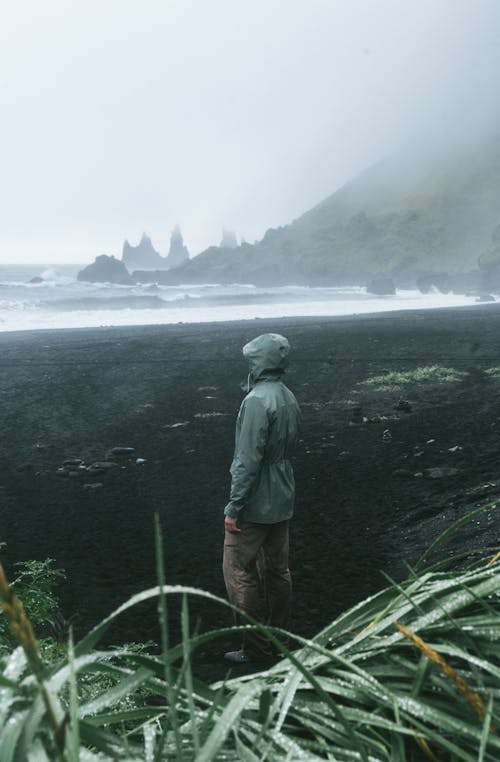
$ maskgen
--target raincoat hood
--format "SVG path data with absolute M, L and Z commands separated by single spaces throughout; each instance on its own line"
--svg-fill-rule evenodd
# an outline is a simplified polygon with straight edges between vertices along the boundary
M 267 373 L 275 374 L 278 373 L 283 373 L 288 364 L 288 357 L 290 350 L 290 345 L 288 341 L 284 336 L 273 333 L 269 333 L 258 336 L 243 347 L 243 355 L 249 364 L 251 380 L 255 382 L 260 378 Z

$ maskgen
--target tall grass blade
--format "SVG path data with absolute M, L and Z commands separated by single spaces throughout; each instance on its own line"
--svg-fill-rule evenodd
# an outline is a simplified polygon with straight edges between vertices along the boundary
M 90 652 L 99 641 L 114 621 L 122 614 L 141 603 L 157 598 L 162 592 L 166 595 L 171 594 L 181 595 L 185 593 L 196 597 L 200 597 L 231 609 L 231 605 L 224 599 L 210 593 L 191 586 L 171 585 L 162 585 L 164 586 L 151 588 L 131 596 L 126 602 L 117 608 L 103 620 L 89 631 L 75 646 L 75 656 L 78 657 Z
M 423 563 L 449 536 L 453 534 L 465 524 L 478 515 L 494 508 L 498 508 L 500 502 L 496 501 L 492 501 L 473 510 L 456 521 L 438 536 L 425 552 L 420 557 L 415 565 L 415 569 L 419 569 Z
M 114 706 L 128 696 L 133 695 L 134 691 L 146 682 L 152 675 L 151 671 L 140 667 L 137 671 L 125 677 L 116 685 L 106 690 L 106 692 L 92 700 L 84 704 L 80 707 L 79 716 L 82 718 L 95 716 L 103 710 Z
M 260 682 L 254 682 L 247 685 L 243 685 L 240 689 L 227 704 L 222 713 L 218 716 L 213 728 L 204 744 L 197 754 L 196 762 L 211 762 L 216 759 L 223 744 L 228 734 L 232 731 L 236 732 L 238 721 L 242 712 L 249 704 L 253 698 L 259 694 L 261 687 Z
M 17 721 L 14 723 L 7 723 L 2 729 L 0 740 L 0 759 L 3 762 L 13 762 L 20 737 L 23 732 L 25 714 L 20 712 L 17 715 Z
M 162 658 L 164 667 L 165 697 L 170 710 L 168 715 L 173 731 L 177 753 L 177 759 L 182 761 L 183 757 L 181 732 L 177 708 L 177 696 L 173 686 L 171 665 L 168 656 L 169 646 L 168 619 L 165 574 L 162 533 L 158 514 L 155 514 L 155 542 L 157 575 L 159 587 L 158 608 L 158 614 L 161 634 L 162 652 Z M 167 740 L 165 734 L 163 741 Z
M 71 627 L 69 634 L 68 652 L 70 697 L 69 708 L 69 726 L 67 732 L 67 741 L 66 745 L 70 762 L 79 762 L 80 739 L 78 710 L 79 706 L 77 680 L 77 676 L 75 666 L 73 632 Z
M 439 668 L 446 677 L 454 683 L 458 690 L 462 695 L 467 700 L 481 720 L 484 720 L 485 711 L 482 699 L 467 683 L 446 661 L 440 654 L 427 643 L 408 628 L 396 621 L 394 626 L 407 638 L 432 662 Z
M 182 600 L 181 622 L 182 630 L 183 660 L 183 667 L 187 699 L 190 721 L 192 739 L 195 755 L 199 752 L 200 745 L 197 721 L 197 716 L 195 708 L 192 670 L 191 665 L 191 650 L 189 628 L 189 616 L 187 595 L 183 595 Z
M 0 565 L 0 607 L 7 619 L 12 634 L 22 647 L 28 664 L 35 677 L 44 706 L 54 742 L 56 753 L 61 762 L 66 762 L 64 747 L 64 737 L 61 731 L 61 713 L 54 706 L 44 681 L 43 670 L 44 666 L 41 658 L 38 644 L 30 621 L 26 615 L 22 602 L 18 599 L 8 582 L 1 564 Z M 29 719 L 25 728 L 29 726 Z
M 484 717 L 483 726 L 481 737 L 478 758 L 478 762 L 484 762 L 485 758 L 485 753 L 488 740 L 491 730 L 493 710 L 493 697 L 494 696 L 490 695 L 486 712 Z

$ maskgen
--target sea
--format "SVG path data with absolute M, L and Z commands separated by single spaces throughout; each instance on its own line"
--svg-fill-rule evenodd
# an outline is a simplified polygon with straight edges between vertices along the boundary
M 214 284 L 166 286 L 155 283 L 153 273 L 151 283 L 129 286 L 104 283 L 86 283 L 77 280 L 77 274 L 85 265 L 0 265 L 0 332 L 159 324 L 174 324 L 257 319 L 262 318 L 344 316 L 405 310 L 463 306 L 477 304 L 476 297 L 463 295 L 434 292 L 425 295 L 416 290 L 402 290 L 391 296 L 378 296 L 367 293 L 364 287 L 308 287 L 293 285 L 278 287 L 256 287 L 250 284 L 218 285 Z

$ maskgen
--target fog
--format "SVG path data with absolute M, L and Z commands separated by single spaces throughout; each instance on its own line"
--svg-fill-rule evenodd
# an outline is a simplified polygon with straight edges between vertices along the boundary
M 223 226 L 252 243 L 268 229 L 291 221 L 372 163 L 417 141 L 420 146 L 476 135 L 496 122 L 500 87 L 499 0 L 269 0 L 155 0 L 22 0 L 3 4 L 0 31 L 1 164 L 0 179 L 0 262 L 88 262 L 101 253 L 120 255 L 124 238 L 135 244 L 145 230 L 160 253 L 167 254 L 170 231 L 178 222 L 192 256 L 220 240 Z

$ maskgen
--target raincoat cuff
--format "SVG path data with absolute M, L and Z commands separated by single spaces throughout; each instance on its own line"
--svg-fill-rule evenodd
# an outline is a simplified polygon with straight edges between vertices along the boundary
M 224 511 L 224 515 L 233 518 L 237 518 L 239 511 L 232 503 L 228 503 L 225 508 Z

